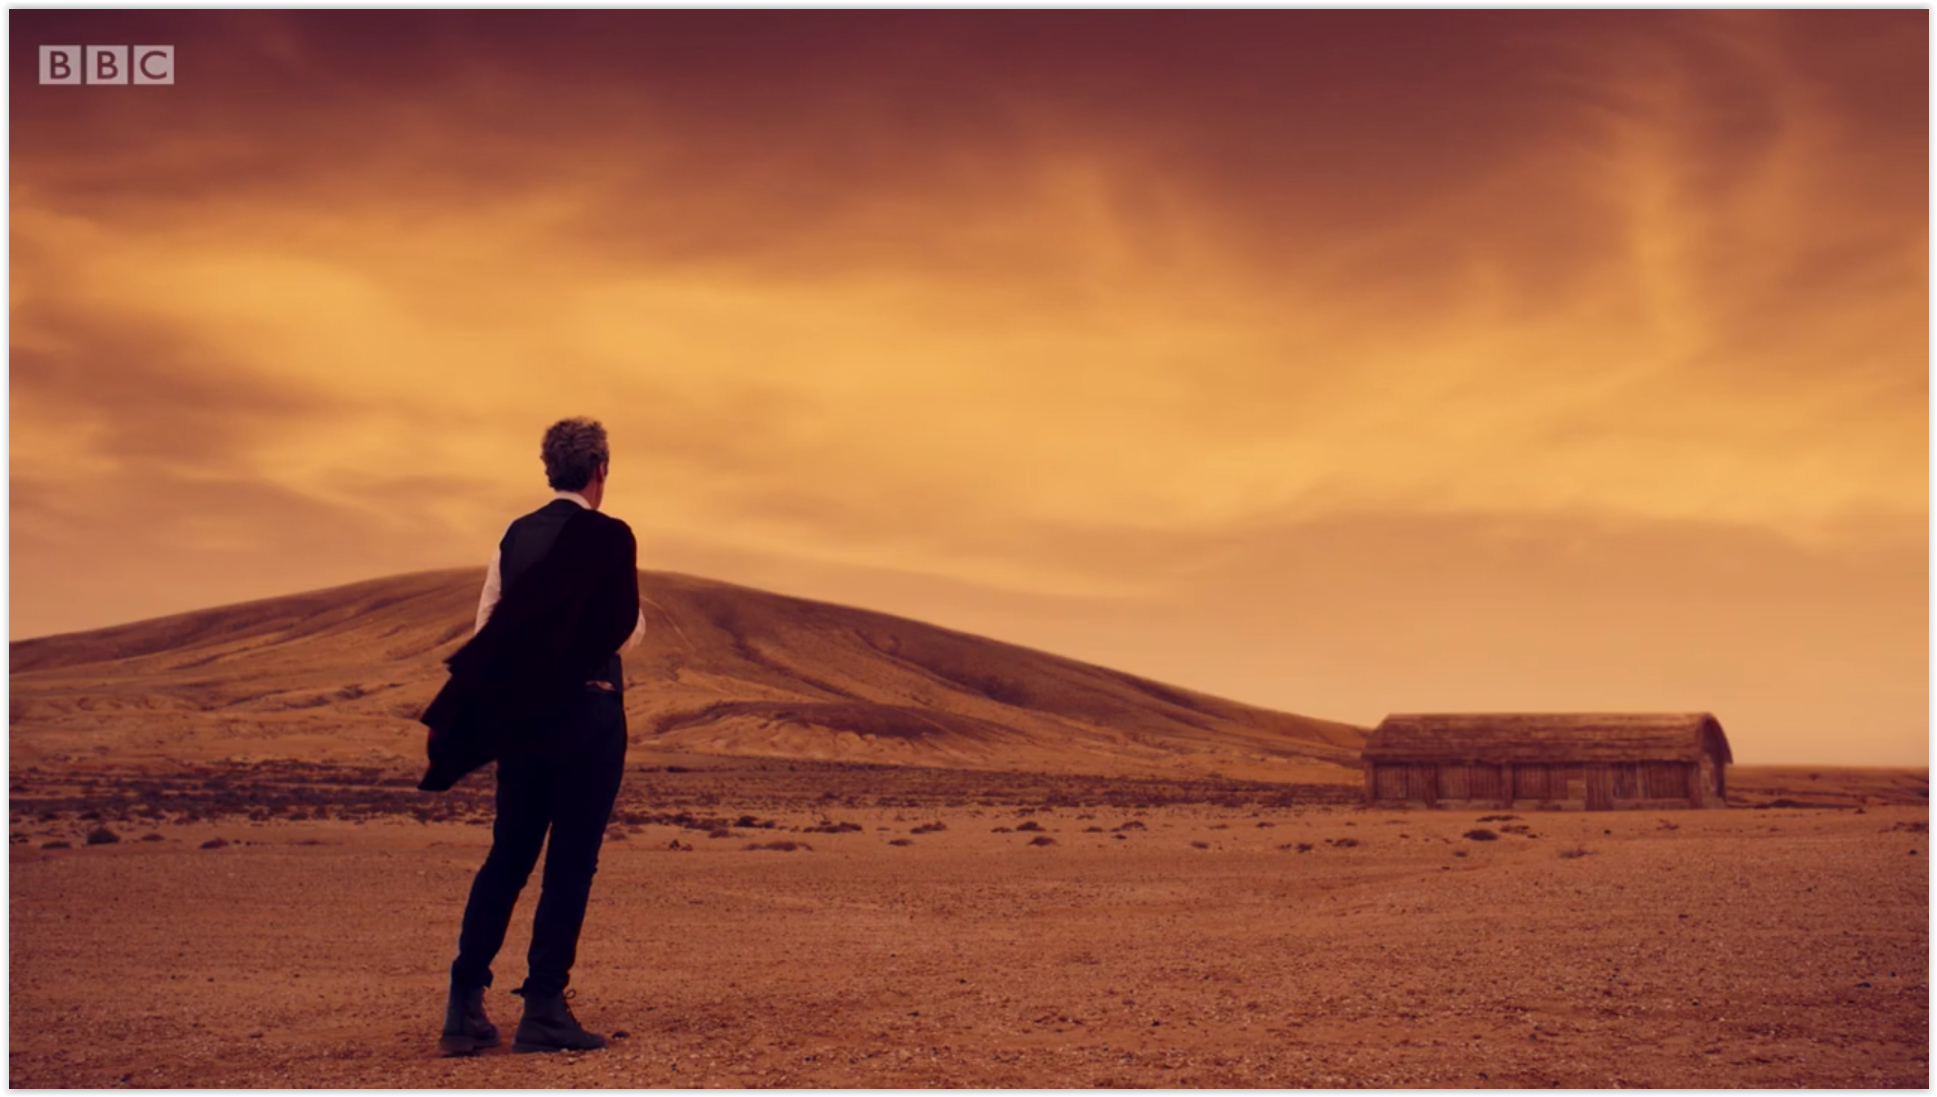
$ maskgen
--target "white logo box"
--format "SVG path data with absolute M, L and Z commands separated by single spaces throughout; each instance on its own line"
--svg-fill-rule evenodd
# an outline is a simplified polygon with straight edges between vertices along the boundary
M 97 84 L 171 85 L 175 83 L 175 47 L 159 45 L 102 45 L 46 46 L 39 46 L 39 83 L 62 85 Z

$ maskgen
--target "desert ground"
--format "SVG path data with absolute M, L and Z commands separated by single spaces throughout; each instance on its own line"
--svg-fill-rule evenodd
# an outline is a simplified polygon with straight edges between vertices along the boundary
M 1077 776 L 719 757 L 635 749 L 596 885 L 574 983 L 578 1016 L 593 1030 L 624 1033 L 607 1052 L 438 1058 L 444 979 L 467 886 L 488 845 L 489 775 L 442 795 L 415 792 L 413 769 L 304 763 L 214 763 L 134 770 L 16 763 L 11 776 L 10 1084 L 25 1087 L 1079 1086 L 1240 1087 L 1928 1087 L 1928 784 L 1924 771 L 1735 770 L 1729 811 L 1365 811 L 1351 785 Z M 514 1025 L 534 883 L 527 891 L 486 1003 L 501 1027 Z
M 1365 728 L 1256 707 L 903 618 L 668 573 L 640 574 L 652 615 L 646 644 L 625 656 L 631 753 L 575 971 L 576 1012 L 594 1030 L 625 1035 L 599 1054 L 437 1056 L 446 975 L 469 882 L 488 846 L 492 776 L 479 773 L 446 794 L 421 794 L 422 711 L 472 627 L 479 576 L 456 570 L 412 574 L 10 645 L 10 1080 L 15 1086 L 538 1087 L 562 1086 L 1919 1087 L 1928 1086 L 1928 771 L 1734 767 L 1727 811 L 1365 810 L 1357 765 Z M 502 1029 L 515 1025 L 534 885 L 528 888 L 487 1004 Z

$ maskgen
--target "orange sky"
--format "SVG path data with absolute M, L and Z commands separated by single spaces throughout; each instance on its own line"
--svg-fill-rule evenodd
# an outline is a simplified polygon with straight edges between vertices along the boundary
M 16 639 L 423 568 L 483 564 L 505 521 L 544 498 L 537 435 L 565 413 L 601 417 L 616 451 L 607 507 L 640 533 L 642 563 L 916 616 L 1304 714 L 1372 723 L 1390 710 L 1712 709 L 1744 761 L 1928 764 L 1928 31 L 1925 11 L 1786 12 L 62 12 L 14 10 L 12 23 L 10 633 Z M 175 87 L 38 87 L 37 45 L 174 43 Z

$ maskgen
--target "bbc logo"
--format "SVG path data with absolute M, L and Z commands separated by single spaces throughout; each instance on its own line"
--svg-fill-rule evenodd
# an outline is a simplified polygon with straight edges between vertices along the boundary
M 175 83 L 174 46 L 88 46 L 40 46 L 39 51 L 39 83 L 61 85 L 100 84 L 171 85 Z

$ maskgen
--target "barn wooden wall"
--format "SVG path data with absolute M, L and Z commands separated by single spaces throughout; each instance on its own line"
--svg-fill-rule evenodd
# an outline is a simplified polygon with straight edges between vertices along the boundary
M 1447 802 L 1507 806 L 1518 800 L 1542 803 L 1579 803 L 1593 811 L 1625 806 L 1705 806 L 1716 797 L 1704 791 L 1698 764 L 1673 760 L 1608 763 L 1367 763 L 1366 790 L 1368 802 L 1393 801 L 1434 805 Z

